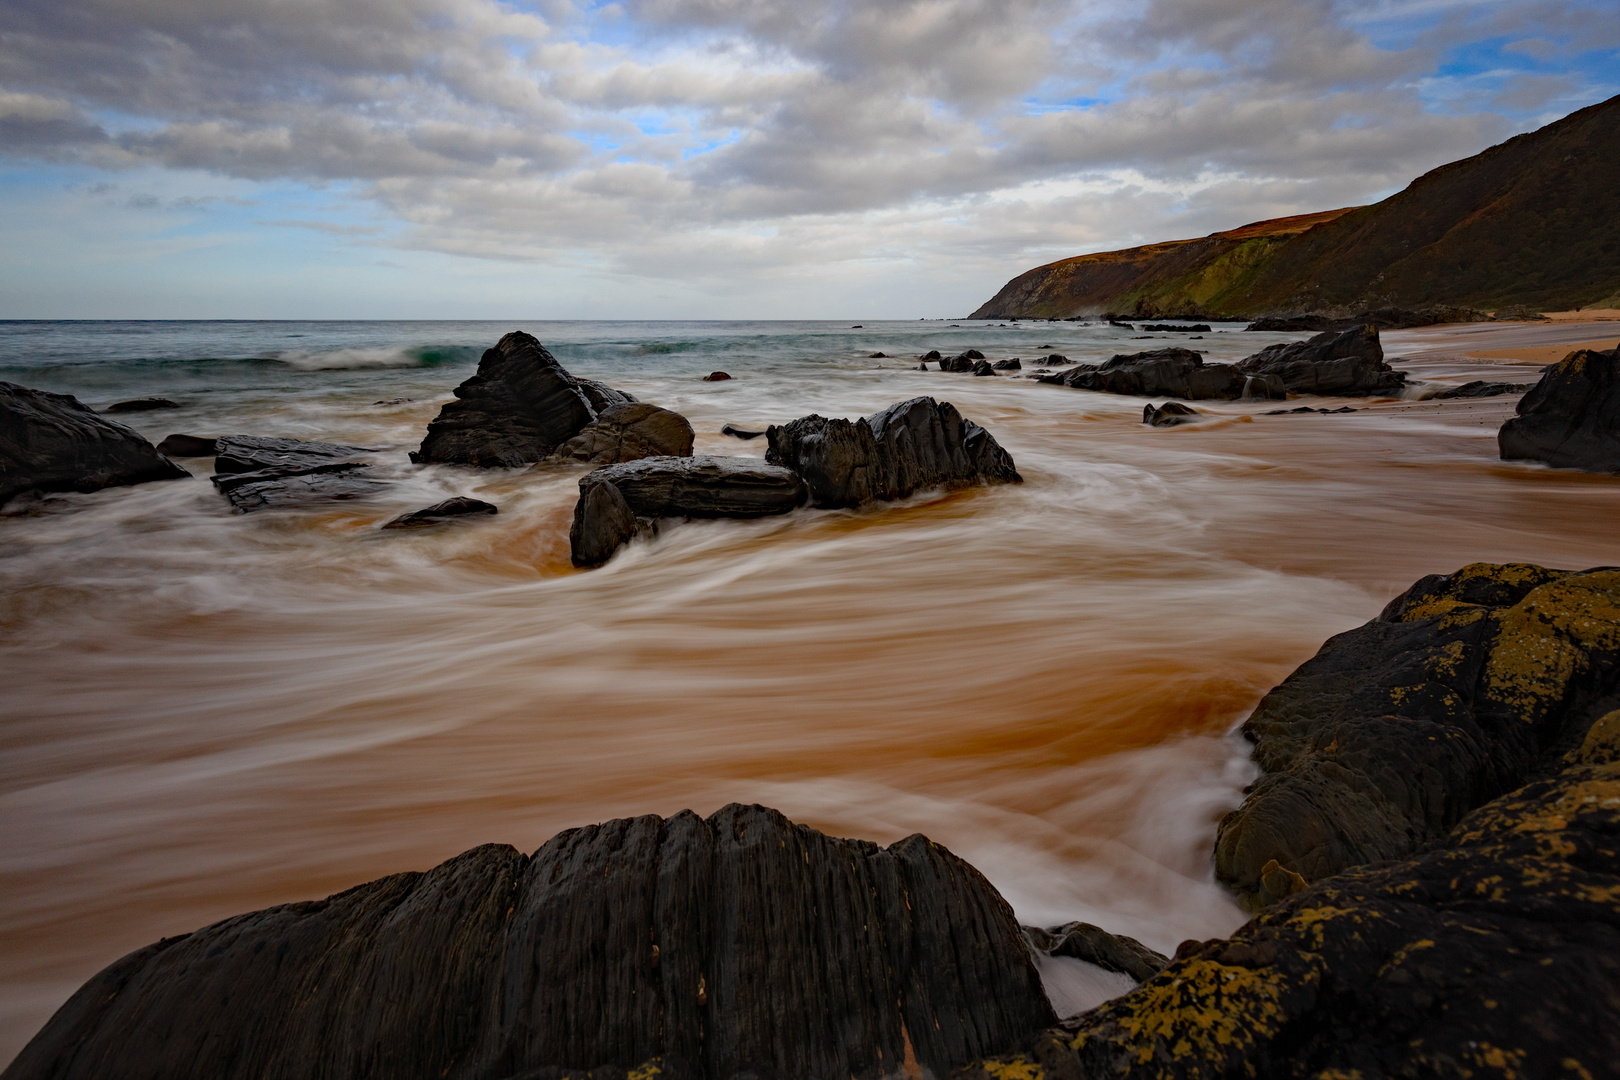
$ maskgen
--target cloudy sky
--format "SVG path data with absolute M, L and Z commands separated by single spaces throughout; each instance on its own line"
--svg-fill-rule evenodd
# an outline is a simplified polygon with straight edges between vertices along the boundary
M 1620 0 L 615 0 L 5 0 L 0 18 L 0 317 L 545 318 L 923 317 L 965 314 L 1022 269 L 1067 255 L 1205 233 L 1262 218 L 1373 201 L 1427 170 L 1620 92 Z

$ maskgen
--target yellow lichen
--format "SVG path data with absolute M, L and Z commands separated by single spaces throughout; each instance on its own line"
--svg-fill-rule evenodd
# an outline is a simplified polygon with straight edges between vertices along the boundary
M 628 1071 L 626 1080 L 649 1080 L 653 1077 L 660 1075 L 662 1071 L 662 1062 L 660 1058 L 654 1058 Z
M 1040 1065 L 1021 1055 L 1004 1062 L 986 1061 L 978 1063 L 978 1068 L 996 1080 L 1043 1080 L 1044 1072 Z
M 1604 715 L 1593 723 L 1580 747 L 1573 756 L 1575 761 L 1593 764 L 1620 762 L 1620 710 L 1615 710 Z
M 1519 710 L 1525 720 L 1534 722 L 1544 710 L 1562 699 L 1571 678 L 1589 667 L 1588 651 L 1620 649 L 1620 572 L 1604 571 L 1567 578 L 1533 589 L 1521 602 L 1503 613 L 1485 670 L 1485 685 L 1494 697 Z

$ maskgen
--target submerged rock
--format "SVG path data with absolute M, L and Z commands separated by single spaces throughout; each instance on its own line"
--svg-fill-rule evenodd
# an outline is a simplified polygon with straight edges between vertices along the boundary
M 1022 366 L 1019 358 L 1011 358 L 995 362 L 992 366 L 995 370 L 1021 370 Z
M 1138 328 L 1143 331 L 1158 332 L 1211 333 L 1211 327 L 1206 323 L 1200 323 L 1189 325 L 1157 324 L 1144 323 Z
M 606 406 L 624 402 L 606 400 L 598 383 L 596 391 L 570 375 L 542 345 L 529 334 L 516 331 L 506 335 L 482 356 L 476 374 L 455 389 L 456 400 L 443 406 L 411 460 L 420 463 L 446 463 L 493 467 L 513 467 L 541 461 L 597 417 L 590 396 L 595 391 Z
M 1377 328 L 1367 323 L 1339 332 L 1324 332 L 1306 341 L 1273 345 L 1239 362 L 1235 367 L 1247 376 L 1277 376 L 1289 393 L 1330 396 L 1359 395 L 1394 393 L 1405 384 L 1406 375 L 1390 367 L 1385 361 Z
M 159 452 L 168 456 L 187 457 L 213 457 L 217 452 L 217 437 L 205 437 L 182 434 L 171 434 L 156 446 Z
M 894 405 L 862 420 L 828 419 L 814 414 L 768 430 L 768 461 L 792 469 L 805 479 L 813 505 L 824 507 L 856 507 L 872 501 L 903 498 L 921 489 L 988 483 L 1021 483 L 1012 458 L 983 427 L 962 417 L 953 406 L 926 396 Z
M 609 407 L 576 435 L 557 448 L 554 458 L 598 464 L 613 464 L 654 456 L 690 456 L 694 445 L 694 434 L 691 425 L 681 414 L 646 403 L 625 403 Z
M 939 359 L 941 372 L 960 373 L 973 373 L 976 369 L 976 362 L 984 360 L 983 354 L 975 349 L 971 349 L 951 357 L 941 359 L 933 355 L 927 358 Z
M 104 411 L 110 414 L 151 411 L 181 408 L 179 403 L 169 399 L 158 397 L 149 397 L 122 401 L 109 405 Z
M 1089 923 L 1077 921 L 1047 928 L 1023 927 L 1023 933 L 1030 947 L 1046 955 L 1080 960 L 1128 976 L 1139 983 L 1149 980 L 1169 965 L 1170 959 L 1131 937 L 1113 934 Z
M 1620 472 L 1620 348 L 1604 351 L 1579 350 L 1546 370 L 1540 381 L 1519 400 L 1516 412 L 1500 429 L 1498 438 L 1501 457 L 1506 460 L 1538 460 L 1557 468 L 1569 468 L 1597 472 Z
M 1171 427 L 1194 421 L 1199 414 L 1192 408 L 1170 400 L 1160 407 L 1150 403 L 1144 407 L 1142 423 L 1155 427 Z
M 1523 384 L 1477 380 L 1433 394 L 1432 400 L 1490 397 L 1523 392 L 1529 389 L 1532 384 Z
M 722 435 L 733 437 L 744 440 L 750 440 L 761 437 L 767 433 L 763 430 L 755 429 L 744 429 L 728 423 L 723 425 L 720 431 Z
M 994 377 L 996 373 L 992 364 L 986 360 L 981 359 L 973 365 L 972 372 L 973 376 L 989 376 Z
M 786 513 L 802 503 L 802 483 L 793 471 L 754 458 L 707 456 L 657 457 L 597 469 L 579 480 L 582 496 L 595 484 L 611 482 L 638 516 L 657 518 L 675 517 L 714 518 L 728 517 L 747 518 Z
M 1084 365 L 1040 377 L 1038 381 L 1082 389 L 1138 396 L 1163 396 L 1187 399 L 1236 399 L 1243 392 L 1244 376 L 1234 366 L 1222 364 L 1205 364 L 1200 354 L 1184 348 L 1172 347 L 1131 354 L 1117 354 L 1102 365 Z
M 404 529 L 434 526 L 474 516 L 494 515 L 498 513 L 498 507 L 485 501 L 464 497 L 454 497 L 431 506 L 401 515 L 382 525 L 382 529 Z
M 529 857 L 501 844 L 476 848 L 425 873 L 398 874 L 329 897 L 243 915 L 136 951 L 87 981 L 19 1054 L 6 1076 L 110 1079 L 157 1076 L 501 1079 L 515 1077 L 660 1075 L 670 1080 L 793 1077 L 809 1080 L 875 1080 L 900 1073 L 909 1047 L 918 1065 L 936 1077 L 983 1056 L 1010 1051 L 1055 1021 L 1010 908 L 977 870 L 919 834 L 888 846 L 828 837 L 762 807 L 733 805 L 704 820 L 691 813 L 617 820 L 562 832 Z
M 373 451 L 363 447 L 295 439 L 238 435 L 227 435 L 214 439 L 215 473 L 236 474 L 268 470 L 283 470 L 277 475 L 294 475 L 298 472 L 335 463 L 353 461 L 356 457 Z
M 168 459 L 135 431 L 106 419 L 71 396 L 35 390 L 0 381 L 0 505 L 23 492 L 93 492 L 109 487 L 188 477 L 188 472 Z
M 724 371 L 715 371 L 704 377 L 702 381 L 710 382 L 729 381 L 733 377 Z

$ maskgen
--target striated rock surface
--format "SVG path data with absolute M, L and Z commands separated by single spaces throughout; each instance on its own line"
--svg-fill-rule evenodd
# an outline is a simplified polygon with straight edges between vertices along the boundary
M 597 417 L 587 387 L 571 376 L 533 336 L 514 330 L 483 354 L 476 374 L 455 389 L 456 400 L 445 405 L 430 426 L 419 450 L 410 454 L 414 462 L 463 464 L 487 467 L 510 467 L 539 462 Z M 599 393 L 598 397 L 610 406 L 624 402 L 607 400 Z
M 576 504 L 570 531 L 571 560 L 576 567 L 595 567 L 607 562 L 618 549 L 636 536 L 640 528 L 637 517 L 616 485 L 609 481 L 599 481 L 583 488 Z
M 386 483 L 363 474 L 368 464 L 355 458 L 370 451 L 362 447 L 286 438 L 230 435 L 214 439 L 215 471 L 210 480 L 238 512 L 297 508 L 332 501 L 343 501 L 370 496 L 386 488 Z M 171 436 L 164 442 L 190 437 Z
M 352 461 L 360 455 L 371 452 L 368 448 L 306 440 L 238 435 L 227 435 L 214 440 L 215 472 L 221 474 L 239 474 L 269 470 L 290 470 L 281 475 L 294 475 L 296 470 Z
M 1405 385 L 1406 375 L 1390 367 L 1385 361 L 1377 328 L 1368 323 L 1341 332 L 1327 331 L 1306 341 L 1273 345 L 1239 362 L 1235 367 L 1246 376 L 1276 376 L 1291 393 L 1334 396 L 1394 393 Z
M 602 465 L 626 462 L 654 456 L 690 456 L 694 445 L 694 432 L 689 422 L 681 414 L 646 403 L 624 403 L 609 406 L 591 423 L 556 449 L 554 458 Z
M 824 507 L 850 507 L 905 497 L 921 489 L 989 483 L 1021 483 L 1012 458 L 984 428 L 964 418 L 951 404 L 920 396 L 859 420 L 831 419 L 813 415 L 769 428 L 767 461 L 792 469 L 805 479 L 813 505 Z
M 1039 381 L 1073 388 L 1138 396 L 1163 396 L 1195 400 L 1208 399 L 1235 399 L 1242 395 L 1245 376 L 1230 364 L 1205 364 L 1200 353 L 1182 348 L 1172 347 L 1114 356 L 1102 365 L 1083 364 L 1073 368 L 1038 377 Z
M 148 441 L 133 430 L 106 419 L 71 396 L 40 391 L 0 381 L 0 505 L 22 492 L 92 492 L 108 487 L 187 477 L 191 474 L 158 452 Z
M 1538 460 L 1557 468 L 1569 468 L 1597 472 L 1620 472 L 1620 348 L 1604 351 L 1578 350 L 1547 369 L 1538 383 L 1518 402 L 1517 415 L 1504 424 L 1498 435 L 1500 455 L 1505 460 Z
M 497 844 L 474 849 L 428 872 L 395 875 L 316 901 L 250 913 L 137 951 L 96 975 L 64 1005 L 5 1072 L 6 1080 L 163 1077 L 501 1080 L 514 1077 L 625 1077 L 874 1080 L 901 1072 L 909 1043 L 918 1064 L 939 1077 L 971 1060 L 1014 1049 L 1054 1020 L 1009 906 L 972 867 L 918 834 L 890 846 L 827 837 L 764 808 L 730 805 L 704 821 L 693 814 L 625 819 L 564 831 L 530 857 Z
M 785 513 L 802 503 L 802 483 L 793 471 L 754 458 L 707 456 L 657 457 L 597 469 L 579 480 L 582 495 L 593 485 L 612 482 L 637 516 L 656 518 L 671 517 L 713 518 L 730 517 L 749 518 Z
M 1524 783 L 1549 755 L 1584 732 L 1595 706 L 1620 692 L 1620 570 L 1561 571 L 1526 565 L 1473 564 L 1451 575 L 1425 577 L 1364 626 L 1337 636 L 1264 698 L 1242 728 L 1264 773 L 1239 808 L 1222 820 L 1216 839 L 1216 876 L 1254 907 L 1278 899 L 1274 881 L 1290 889 L 1290 880 L 1265 873 L 1271 862 L 1309 884 L 1361 864 L 1404 857 L 1450 830 L 1466 813 Z

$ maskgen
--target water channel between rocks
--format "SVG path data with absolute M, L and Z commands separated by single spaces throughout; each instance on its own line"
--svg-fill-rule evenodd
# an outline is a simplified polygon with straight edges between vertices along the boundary
M 1620 480 L 1497 461 L 1494 434 L 1516 399 L 1350 402 L 1357 414 L 1263 416 L 1270 403 L 1200 403 L 1215 419 L 1175 430 L 1141 426 L 1142 400 L 915 369 L 918 352 L 978 347 L 992 360 L 1057 352 L 1082 361 L 1153 346 L 1122 330 L 1070 325 L 739 323 L 371 324 L 11 324 L 0 328 L 0 379 L 76 394 L 90 404 L 161 393 L 184 407 L 119 417 L 155 440 L 173 431 L 296 436 L 372 446 L 388 493 L 320 511 L 232 515 L 194 460 L 195 479 L 56 498 L 0 527 L 0 1062 L 7 1061 L 82 980 L 129 949 L 247 909 L 318 896 L 497 840 L 530 852 L 561 828 L 612 817 L 757 801 L 831 833 L 888 842 L 920 830 L 980 867 L 1029 923 L 1087 920 L 1169 952 L 1183 939 L 1225 934 L 1244 920 L 1209 872 L 1212 829 L 1253 774 L 1234 728 L 1264 692 L 1332 635 L 1363 622 L 1415 578 L 1475 561 L 1530 561 L 1573 569 L 1619 561 Z M 511 328 L 530 329 L 571 369 L 688 415 L 700 452 L 763 455 L 764 445 L 719 436 L 723 423 L 757 428 L 811 412 L 854 417 L 921 393 L 951 401 L 1013 453 L 1026 484 L 924 496 L 859 512 L 806 510 L 772 520 L 678 524 L 589 573 L 570 567 L 567 532 L 582 466 L 503 471 L 411 466 L 404 455 L 483 349 Z M 1525 328 L 1386 333 L 1385 352 L 1416 379 L 1535 381 L 1535 366 L 1460 357 Z M 423 534 L 378 533 L 383 520 L 452 494 L 496 502 L 500 515 Z M 1199 338 L 1154 335 L 1228 361 L 1297 335 L 1242 334 L 1234 327 Z M 1600 338 L 1606 327 L 1544 330 Z

